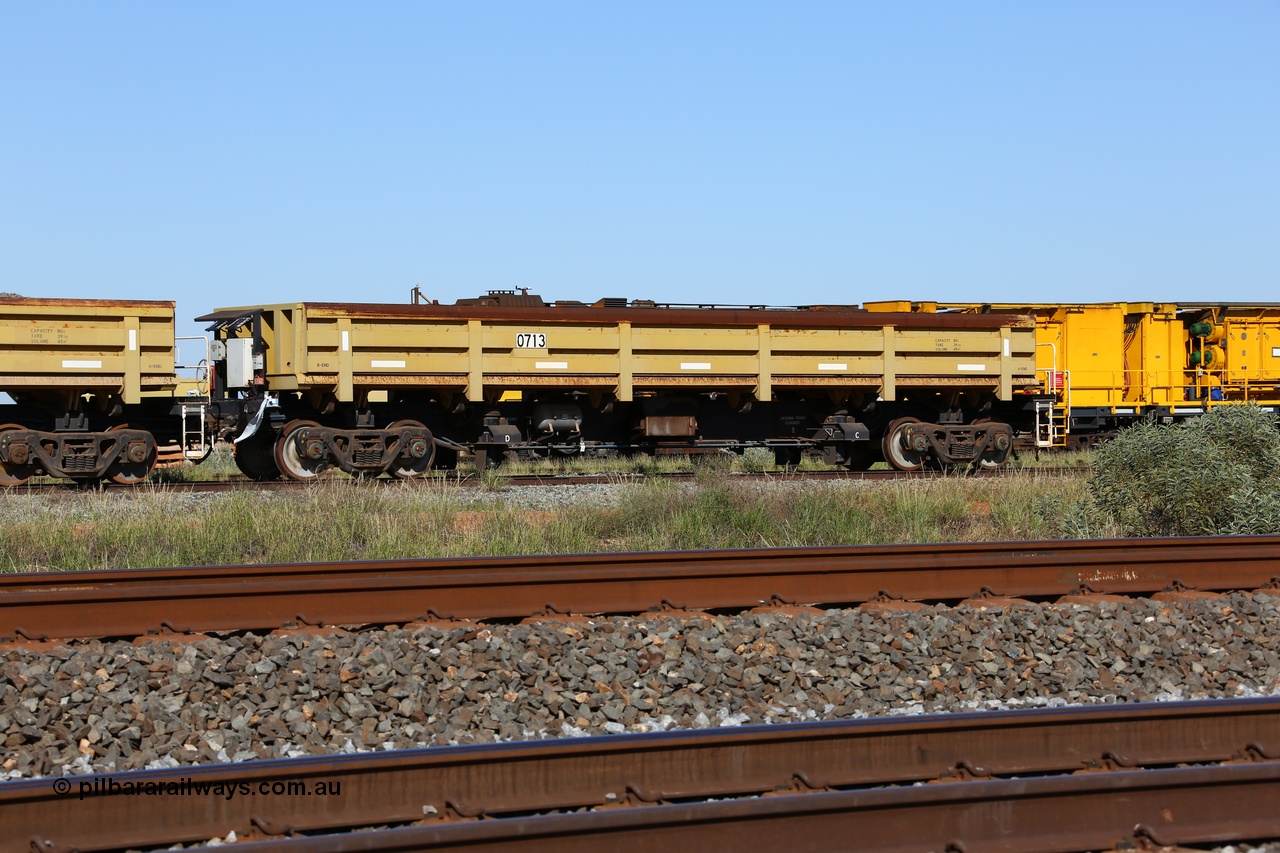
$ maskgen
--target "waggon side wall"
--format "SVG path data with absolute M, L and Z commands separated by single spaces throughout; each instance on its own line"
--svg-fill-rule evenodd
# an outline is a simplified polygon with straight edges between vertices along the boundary
M 991 391 L 1007 401 L 1019 390 L 1035 385 L 1035 330 L 1030 318 L 994 315 L 929 317 L 916 314 L 870 314 L 858 311 L 780 311 L 701 309 L 492 308 L 465 306 L 399 306 L 298 303 L 242 309 L 219 309 L 219 314 L 260 311 L 266 380 L 273 390 L 333 391 L 340 402 L 352 401 L 358 390 L 417 387 L 491 400 L 512 387 L 556 387 L 605 391 L 625 402 L 646 391 L 679 388 L 752 392 L 758 400 L 769 401 L 777 391 L 799 389 L 866 390 L 892 402 L 905 387 Z M 245 324 L 236 334 L 247 337 L 254 324 Z
M 0 390 L 15 396 L 65 390 L 68 395 L 90 392 L 106 394 L 119 393 L 126 404 L 138 404 L 143 393 L 170 390 L 176 385 L 174 362 L 175 331 L 174 302 L 0 298 Z

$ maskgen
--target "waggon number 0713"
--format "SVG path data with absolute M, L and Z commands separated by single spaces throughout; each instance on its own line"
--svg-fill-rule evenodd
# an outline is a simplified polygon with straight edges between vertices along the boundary
M 516 347 L 521 348 L 546 349 L 546 333 L 519 333 L 516 337 Z

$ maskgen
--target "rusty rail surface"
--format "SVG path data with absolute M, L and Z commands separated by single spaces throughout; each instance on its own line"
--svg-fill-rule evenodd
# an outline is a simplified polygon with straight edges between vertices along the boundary
M 625 809 L 445 825 L 398 828 L 341 835 L 250 843 L 235 846 L 242 853 L 408 853 L 412 851 L 562 851 L 644 853 L 665 849 L 708 850 L 866 851 L 872 853 L 995 851 L 1002 853 L 1079 853 L 1092 850 L 1171 850 L 1182 845 L 1275 839 L 1280 830 L 1275 804 L 1280 798 L 1280 761 L 1254 765 L 1229 765 L 929 786 L 908 789 L 806 794 L 774 798 Z
M 513 619 L 560 614 L 639 613 L 657 609 L 741 609 L 769 603 L 848 605 L 888 596 L 913 600 L 958 601 L 987 592 L 1002 596 L 1049 597 L 1081 592 L 1144 594 L 1175 586 L 1204 591 L 1260 588 L 1280 577 L 1280 536 L 1254 536 L 832 547 L 377 561 L 190 568 L 120 569 L 0 575 L 0 640 L 138 636 L 150 632 L 196 633 L 201 631 L 274 629 L 286 626 L 356 626 L 433 619 Z
M 598 849 L 614 849 L 614 832 L 668 831 L 694 819 L 740 840 L 754 840 L 754 823 L 803 817 L 804 826 L 763 830 L 817 840 L 827 831 L 809 819 L 857 826 L 859 840 L 899 838 L 899 849 L 928 849 L 924 838 L 977 843 L 967 832 L 999 813 L 998 802 L 1035 809 L 1039 790 L 1061 791 L 1075 797 L 1116 797 L 1128 822 L 1119 833 L 1109 823 L 1099 846 L 1124 838 L 1136 823 L 1146 823 L 1158 834 L 1181 828 L 1189 806 L 1180 806 L 1167 821 L 1132 798 L 1150 789 L 1162 809 L 1171 804 L 1162 790 L 1150 787 L 1152 768 L 1252 759 L 1208 776 L 1178 775 L 1198 787 L 1231 790 L 1228 804 L 1212 806 L 1222 820 L 1250 802 L 1274 835 L 1280 835 L 1280 811 L 1259 807 L 1251 786 L 1261 784 L 1274 797 L 1280 786 L 1280 701 L 1268 698 L 954 714 L 611 736 L 204 766 L 0 783 L 1 850 L 101 850 L 224 837 L 233 830 L 240 839 L 375 825 L 416 823 L 433 814 L 441 824 L 414 828 L 409 847 L 387 835 L 391 849 L 413 849 L 413 845 L 498 844 L 526 835 L 551 843 L 603 843 Z M 752 797 L 773 792 L 787 795 L 703 807 L 607 808 L 580 824 L 522 820 L 530 812 L 650 804 L 715 797 Z M 1036 812 L 1001 830 L 1064 832 L 1062 823 Z M 834 790 L 950 779 L 965 783 L 834 794 Z M 1078 783 L 1061 780 L 997 781 L 1003 777 L 1083 772 Z M 326 794 L 260 795 L 263 783 L 312 792 L 322 783 Z M 244 786 L 237 796 L 191 793 L 204 785 Z M 1101 822 L 1089 804 L 1070 819 L 1096 830 Z M 1054 849 L 1033 832 L 1024 846 L 998 849 Z M 351 840 L 327 839 L 322 849 L 353 849 Z M 971 809 L 962 827 L 953 811 Z M 914 817 L 892 817 L 920 809 Z
M 443 486 L 448 487 L 492 487 L 473 474 L 446 473 L 411 480 L 381 478 L 357 479 L 341 474 L 308 482 L 289 480 L 255 481 L 246 477 L 234 476 L 220 480 L 175 482 L 153 482 L 130 486 L 101 482 L 89 484 L 63 483 L 32 483 L 0 489 L 0 495 L 74 495 L 87 490 L 103 490 L 115 493 L 145 493 L 152 490 L 179 493 L 215 493 L 241 491 L 290 491 L 313 488 L 320 483 L 341 484 L 354 488 Z M 736 481 L 762 482 L 827 481 L 894 481 L 898 480 L 1026 477 L 1033 478 L 1083 476 L 1091 470 L 1086 467 L 1062 467 L 1058 468 L 1026 468 L 972 469 L 961 471 L 902 471 L 894 470 L 852 471 L 843 469 L 764 472 L 725 472 L 724 476 Z M 498 470 L 503 487 L 527 487 L 633 483 L 656 479 L 680 481 L 697 479 L 696 472 L 611 473 L 589 474 L 505 474 Z

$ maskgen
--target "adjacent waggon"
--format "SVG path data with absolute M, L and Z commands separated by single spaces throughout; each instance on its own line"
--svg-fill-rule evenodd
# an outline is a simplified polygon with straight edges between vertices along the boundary
M 105 479 L 129 485 L 145 480 L 159 459 L 178 460 L 203 458 L 209 447 L 201 440 L 203 405 L 174 396 L 179 383 L 176 375 L 174 306 L 173 302 L 0 298 L 0 389 L 15 402 L 0 406 L 0 486 L 18 485 L 37 474 L 88 482 Z
M 1033 316 L 1037 327 L 1036 370 L 1044 391 L 1034 433 L 1038 447 L 1075 447 L 1090 445 L 1143 418 L 1172 423 L 1201 415 L 1216 406 L 1253 403 L 1274 411 L 1280 408 L 1280 304 L 1136 303 L 1125 302 L 1064 304 L 1022 303 L 991 304 L 916 302 L 878 302 L 865 305 L 871 311 L 910 312 L 941 316 L 951 314 L 1013 313 Z

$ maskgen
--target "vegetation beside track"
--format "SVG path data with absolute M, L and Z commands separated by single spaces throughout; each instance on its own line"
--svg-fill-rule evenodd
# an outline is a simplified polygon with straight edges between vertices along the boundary
M 1091 453 L 1020 459 L 1027 472 L 1000 479 L 955 477 L 891 482 L 735 482 L 734 473 L 779 470 L 762 450 L 735 457 L 524 461 L 479 475 L 480 489 L 455 490 L 445 480 L 467 472 L 442 473 L 439 481 L 369 490 L 339 473 L 298 493 L 239 492 L 199 497 L 168 492 L 165 483 L 224 477 L 236 470 L 227 450 L 222 448 L 203 466 L 158 472 L 159 482 L 128 491 L 89 492 L 52 501 L 11 494 L 0 502 L 0 571 L 189 565 L 608 551 L 1184 535 L 1280 532 L 1280 439 L 1275 416 L 1254 406 L 1231 406 L 1180 425 L 1139 424 Z M 648 481 L 591 488 L 582 485 L 555 501 L 530 501 L 530 490 L 507 488 L 508 476 L 523 474 L 594 473 L 653 474 L 693 470 L 694 482 Z M 1074 467 L 1092 464 L 1092 478 L 1037 478 L 1035 467 Z
M 345 479 L 319 483 L 298 493 L 235 492 L 216 495 L 176 494 L 156 485 L 128 491 L 93 492 L 51 500 L 13 495 L 0 500 L 0 569 L 9 571 L 518 554 L 914 542 L 949 542 L 1049 538 L 1057 532 L 1036 510 L 1046 493 L 1063 504 L 1084 499 L 1086 483 L 1077 478 L 1037 478 L 1033 472 L 999 479 L 956 477 L 874 483 L 737 482 L 723 470 L 706 466 L 692 482 L 647 481 L 625 485 L 558 487 L 540 503 L 537 490 L 504 488 L 497 475 L 480 491 L 415 484 L 370 490 Z
M 1218 407 L 1201 417 L 1171 426 L 1145 422 L 1125 430 L 1096 449 L 1088 491 L 1078 495 L 1045 494 L 1037 504 L 1048 525 L 1064 538 L 1094 538 L 1110 535 L 1142 537 L 1280 533 L 1280 433 L 1277 416 L 1255 405 Z

